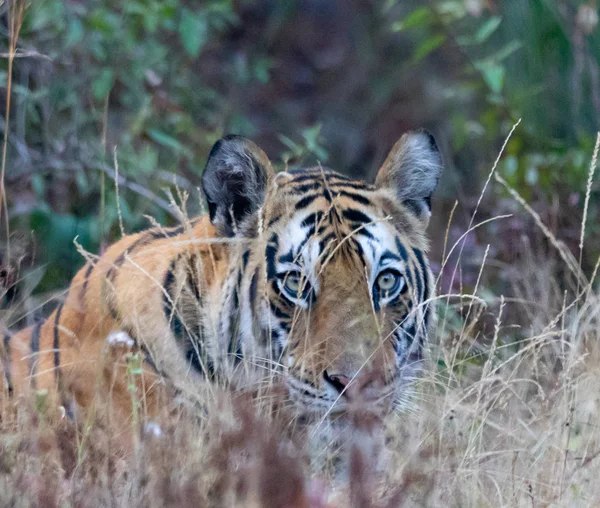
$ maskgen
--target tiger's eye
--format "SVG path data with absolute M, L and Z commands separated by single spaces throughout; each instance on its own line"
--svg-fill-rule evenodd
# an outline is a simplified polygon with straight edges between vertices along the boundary
M 285 289 L 291 294 L 295 296 L 300 292 L 301 288 L 301 277 L 299 273 L 296 272 L 292 273 L 288 273 L 285 278 Z
M 395 273 L 391 271 L 385 271 L 378 276 L 377 280 L 377 284 L 378 288 L 381 292 L 386 293 L 393 292 L 396 288 L 399 281 L 399 276 Z

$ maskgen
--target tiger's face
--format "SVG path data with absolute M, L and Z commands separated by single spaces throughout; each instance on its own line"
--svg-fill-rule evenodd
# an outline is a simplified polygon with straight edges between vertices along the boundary
M 228 183 L 237 189 L 246 188 L 229 206 L 229 218 L 218 205 L 228 201 L 223 194 L 220 199 L 210 191 L 210 161 L 204 176 L 212 220 L 228 235 L 256 238 L 253 258 L 258 260 L 249 287 L 250 302 L 260 327 L 269 341 L 275 361 L 282 366 L 291 399 L 306 412 L 320 415 L 344 411 L 349 405 L 358 404 L 386 412 L 405 401 L 408 385 L 417 375 L 422 363 L 424 343 L 433 320 L 433 280 L 426 257 L 427 244 L 425 234 L 430 212 L 430 198 L 439 176 L 441 161 L 433 138 L 427 132 L 406 134 L 396 145 L 379 171 L 374 185 L 349 179 L 336 172 L 319 167 L 276 174 L 272 173 L 266 156 L 253 144 L 240 138 L 228 138 L 229 147 L 221 147 L 221 168 L 229 159 L 229 170 L 212 189 L 223 189 Z M 251 186 L 242 176 L 250 176 Z

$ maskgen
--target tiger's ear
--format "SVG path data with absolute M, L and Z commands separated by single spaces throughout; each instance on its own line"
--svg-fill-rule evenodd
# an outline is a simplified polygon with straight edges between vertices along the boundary
M 271 164 L 265 153 L 255 144 L 249 140 L 240 136 L 229 135 L 216 142 L 211 151 L 202 177 L 203 189 L 207 199 L 211 221 L 220 235 L 230 237 L 234 235 L 237 227 L 244 219 L 258 210 L 263 203 L 268 179 L 273 172 Z
M 426 130 L 407 132 L 397 141 L 378 172 L 375 183 L 377 187 L 390 189 L 415 215 L 427 223 L 431 214 L 431 197 L 439 179 L 442 168 L 442 160 L 434 137 Z

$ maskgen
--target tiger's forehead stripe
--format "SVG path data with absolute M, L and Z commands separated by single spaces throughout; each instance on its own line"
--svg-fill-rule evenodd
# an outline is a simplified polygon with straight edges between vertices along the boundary
M 365 191 L 373 191 L 377 189 L 373 186 L 366 183 L 352 180 L 344 176 L 329 170 L 312 170 L 308 169 L 297 173 L 292 173 L 292 178 L 286 183 L 294 192 L 301 193 L 317 189 L 320 187 L 330 188 L 332 190 L 339 190 L 343 192 L 344 188 Z
M 380 201 L 374 199 L 378 195 L 378 190 L 372 185 L 353 180 L 327 169 L 317 168 L 291 171 L 277 183 L 278 192 L 275 199 L 279 201 L 279 205 L 274 206 L 267 215 L 267 230 L 279 224 L 283 224 L 286 216 L 290 219 L 295 219 L 298 214 L 310 208 L 314 209 L 321 209 L 323 213 L 337 213 L 338 209 L 342 210 L 366 207 L 376 207 L 379 211 Z M 363 235 L 368 236 L 369 232 L 364 228 L 360 228 Z M 318 234 L 324 233 L 324 228 L 319 228 Z M 288 212 L 282 214 L 282 209 Z
M 321 256 L 309 256 L 315 259 L 325 260 L 342 241 L 346 244 L 340 252 L 353 252 L 361 260 L 364 266 L 375 266 L 381 263 L 379 253 L 388 252 L 388 261 L 409 262 L 406 251 L 395 233 L 387 227 L 379 224 L 383 212 L 367 197 L 375 191 L 374 188 L 360 194 L 353 190 L 330 191 L 333 196 L 344 198 L 326 207 L 316 201 L 321 198 L 329 202 L 327 188 L 324 182 L 323 173 L 319 172 L 312 175 L 300 174 L 294 179 L 286 182 L 287 194 L 298 198 L 293 208 L 294 212 L 282 230 L 273 234 L 277 237 L 271 239 L 267 253 L 268 272 L 273 274 L 297 262 L 306 263 L 304 250 L 311 240 L 311 253 L 315 248 Z M 292 185 L 299 178 L 303 187 L 307 187 L 306 181 L 311 180 L 321 190 L 296 196 L 293 192 L 296 188 Z M 339 187 L 349 183 L 346 179 L 340 178 Z M 336 176 L 325 173 L 331 182 Z M 313 274 L 318 270 L 311 266 Z M 366 242 L 358 241 L 362 237 Z M 391 252 L 397 248 L 397 254 Z

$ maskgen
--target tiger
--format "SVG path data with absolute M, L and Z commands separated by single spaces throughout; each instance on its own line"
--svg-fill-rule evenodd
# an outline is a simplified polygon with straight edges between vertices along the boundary
M 234 388 L 272 376 L 282 380 L 288 399 L 299 414 L 320 417 L 344 413 L 355 403 L 387 415 L 404 402 L 410 386 L 423 368 L 424 353 L 435 322 L 435 285 L 428 258 L 427 228 L 431 215 L 431 199 L 442 170 L 442 159 L 433 135 L 424 130 L 407 132 L 395 144 L 371 183 L 350 178 L 323 165 L 277 172 L 264 151 L 248 139 L 235 135 L 225 136 L 212 146 L 201 180 L 209 213 L 170 228 L 158 226 L 122 238 L 97 257 L 90 257 L 75 276 L 64 299 L 46 320 L 3 338 L 0 358 L 8 400 L 42 389 L 56 407 L 86 410 L 98 400 L 110 398 L 118 418 L 131 418 L 132 402 L 126 375 L 113 375 L 124 368 L 122 359 L 106 352 L 121 347 L 132 352 L 144 379 L 143 394 L 150 411 L 160 407 L 174 392 L 227 379 Z

